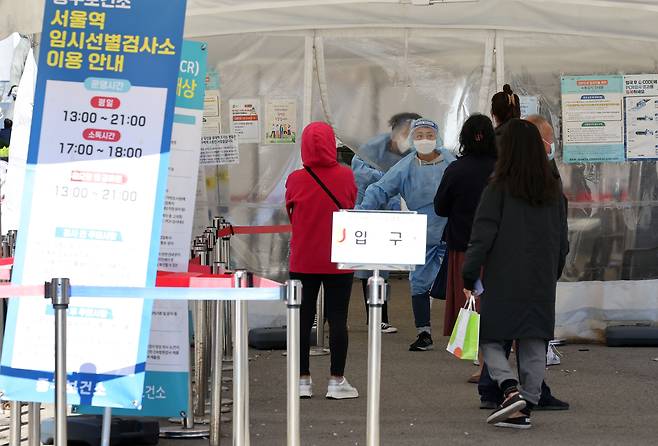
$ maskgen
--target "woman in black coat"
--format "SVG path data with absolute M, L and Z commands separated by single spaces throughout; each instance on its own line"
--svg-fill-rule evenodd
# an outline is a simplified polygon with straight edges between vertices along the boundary
M 485 188 L 475 217 L 472 232 L 463 267 L 464 293 L 469 298 L 482 269 L 484 290 L 480 304 L 481 312 L 480 346 L 491 376 L 499 385 L 505 396 L 505 402 L 489 417 L 488 422 L 505 427 L 530 427 L 529 410 L 538 403 L 545 371 L 546 341 L 552 339 L 554 330 L 556 285 L 563 269 L 568 249 L 566 211 L 559 182 L 551 172 L 539 131 L 532 123 L 517 118 L 509 122 L 500 142 L 498 159 L 491 184 Z M 525 379 L 520 385 L 505 355 L 505 341 L 517 340 L 520 375 Z

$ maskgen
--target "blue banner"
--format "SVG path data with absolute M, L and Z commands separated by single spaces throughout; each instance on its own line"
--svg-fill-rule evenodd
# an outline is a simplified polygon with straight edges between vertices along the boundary
M 181 50 L 186 0 L 46 0 L 32 125 L 13 279 L 18 284 L 38 284 L 55 277 L 69 277 L 73 285 L 143 287 L 155 284 Z M 109 294 L 107 299 L 72 298 L 68 328 L 68 395 L 69 403 L 122 408 L 141 408 L 152 306 L 150 301 L 115 299 Z M 54 362 L 53 317 L 45 299 L 19 299 L 10 302 L 0 373 L 0 390 L 4 399 L 52 403 Z

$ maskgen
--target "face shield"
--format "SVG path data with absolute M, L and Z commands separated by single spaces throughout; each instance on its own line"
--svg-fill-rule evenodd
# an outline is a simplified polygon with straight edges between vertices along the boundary
M 359 148 L 355 153 L 369 165 L 381 171 L 386 172 L 411 151 L 411 143 L 409 140 L 410 127 L 413 122 L 412 119 L 401 123 L 392 129 L 391 133 L 379 135 L 373 138 Z

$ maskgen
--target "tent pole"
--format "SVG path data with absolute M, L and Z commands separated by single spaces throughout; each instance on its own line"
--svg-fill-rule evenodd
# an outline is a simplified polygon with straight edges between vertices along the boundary
M 493 61 L 495 49 L 495 31 L 489 31 L 487 37 L 485 44 L 483 70 L 481 84 L 479 95 L 478 108 L 479 113 L 488 114 L 487 105 L 489 97 L 491 80 L 493 75 Z
M 496 63 L 497 85 L 498 91 L 502 91 L 503 87 L 505 84 L 505 68 L 504 45 L 504 32 L 496 31 L 495 34 L 495 45 Z

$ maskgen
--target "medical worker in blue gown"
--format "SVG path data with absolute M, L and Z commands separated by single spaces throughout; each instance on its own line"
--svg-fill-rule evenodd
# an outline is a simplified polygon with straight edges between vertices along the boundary
M 404 200 L 409 210 L 428 215 L 426 263 L 418 266 L 409 275 L 411 288 L 413 313 L 418 334 L 416 341 L 410 345 L 410 351 L 424 351 L 432 349 L 433 345 L 431 334 L 429 291 L 437 274 L 446 248 L 441 239 L 447 219 L 435 215 L 433 199 L 446 167 L 455 159 L 454 155 L 444 148 L 439 133 L 438 125 L 433 121 L 426 119 L 418 119 L 411 124 L 409 139 L 412 153 L 401 160 L 386 172 L 381 179 L 367 188 L 362 203 L 355 208 L 371 210 L 385 209 L 391 198 L 399 194 Z
M 410 153 L 410 144 L 408 138 L 411 122 L 422 117 L 418 114 L 404 112 L 392 116 L 389 121 L 391 132 L 376 136 L 359 148 L 358 154 L 353 157 L 351 165 L 358 189 L 356 206 L 362 202 L 367 187 L 381 179 L 388 170 L 404 157 Z M 368 314 L 367 302 L 368 294 L 367 280 L 372 275 L 371 271 L 362 270 L 355 273 L 355 277 L 361 280 L 366 311 L 366 321 Z M 398 329 L 389 323 L 388 306 L 386 302 L 382 308 L 382 315 L 381 332 L 386 333 L 396 333 Z M 400 211 L 400 196 L 390 198 L 384 209 Z M 388 271 L 381 271 L 381 275 L 384 279 L 388 279 Z

